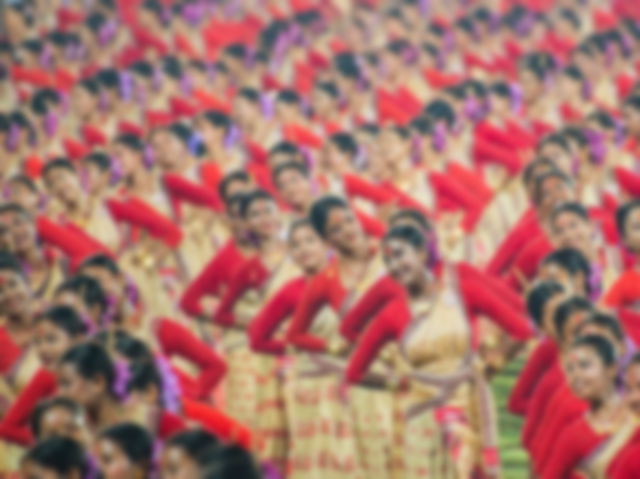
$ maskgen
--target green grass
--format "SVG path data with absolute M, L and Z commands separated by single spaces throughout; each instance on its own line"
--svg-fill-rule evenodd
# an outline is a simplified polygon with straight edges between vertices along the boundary
M 523 359 L 515 359 L 502 372 L 494 377 L 491 383 L 495 398 L 498 415 L 499 447 L 502 463 L 504 479 L 528 479 L 529 475 L 527 453 L 521 448 L 520 435 L 522 424 L 522 419 L 507 412 L 506 403 L 512 387 L 523 365 Z

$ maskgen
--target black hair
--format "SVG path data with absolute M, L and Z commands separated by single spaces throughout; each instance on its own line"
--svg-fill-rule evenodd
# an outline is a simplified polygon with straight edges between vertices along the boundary
M 24 271 L 20 262 L 17 257 L 10 253 L 6 251 L 0 251 L 0 271 L 10 271 L 15 273 L 21 276 L 24 276 Z
M 443 120 L 450 129 L 454 125 L 456 118 L 455 113 L 451 105 L 447 102 L 443 100 L 434 100 L 427 104 L 424 109 L 424 114 L 435 124 Z
M 120 269 L 116 261 L 109 256 L 104 254 L 96 254 L 84 260 L 80 266 L 79 270 L 82 271 L 82 269 L 92 267 L 97 267 L 109 271 L 109 273 L 115 276 L 119 276 L 121 273 Z
M 79 344 L 72 347 L 61 357 L 61 364 L 69 364 L 73 365 L 78 374 L 85 379 L 92 380 L 101 377 L 104 379 L 107 391 L 113 395 L 113 388 L 116 376 L 115 366 L 105 348 L 96 342 L 91 341 Z
M 236 445 L 224 445 L 210 448 L 202 452 L 199 456 L 198 462 L 202 471 L 201 475 L 201 479 L 260 479 L 262 476 L 260 470 L 253 457 L 248 451 L 241 447 Z
M 334 66 L 337 72 L 342 76 L 348 78 L 352 80 L 359 80 L 361 77 L 361 72 L 354 54 L 349 52 L 337 54 L 334 58 Z
M 191 458 L 195 460 L 206 449 L 218 446 L 219 442 L 215 436 L 208 432 L 202 429 L 195 429 L 177 433 L 169 438 L 165 444 L 165 449 L 172 447 L 178 448 L 187 454 Z
M 153 362 L 153 354 L 149 347 L 145 342 L 122 329 L 114 329 L 106 331 L 101 331 L 95 335 L 94 339 L 106 348 L 113 351 L 131 362 Z
M 570 178 L 563 172 L 557 169 L 552 170 L 544 173 L 536 177 L 535 181 L 534 198 L 534 203 L 539 204 L 542 199 L 542 189 L 544 184 L 548 179 L 555 178 L 560 180 L 569 186 L 572 186 L 572 182 Z
M 564 68 L 562 72 L 565 76 L 572 79 L 572 80 L 580 82 L 584 82 L 585 78 L 581 70 L 575 65 L 571 64 Z
M 64 169 L 72 173 L 76 173 L 75 167 L 68 159 L 63 157 L 59 157 L 54 159 L 47 162 L 42 171 L 42 176 L 45 177 L 52 171 L 56 169 Z
M 128 393 L 139 391 L 146 391 L 151 386 L 155 386 L 160 394 L 162 390 L 162 377 L 155 363 L 151 361 L 134 361 L 129 366 L 129 375 L 126 387 Z
M 324 238 L 326 237 L 326 225 L 330 212 L 335 209 L 349 209 L 348 203 L 343 199 L 337 196 L 329 195 L 316 200 L 312 206 L 309 215 L 309 219 L 314 228 L 319 235 Z
M 31 99 L 31 108 L 34 113 L 41 116 L 48 113 L 50 103 L 59 104 L 61 100 L 60 95 L 57 91 L 51 88 L 44 88 L 36 91 L 33 95 Z
M 300 148 L 295 144 L 291 142 L 287 141 L 280 141 L 274 146 L 269 150 L 269 156 L 279 154 L 300 155 L 301 153 Z
M 496 82 L 491 84 L 489 88 L 490 93 L 503 98 L 511 99 L 512 94 L 511 89 L 506 82 Z
M 571 24 L 574 29 L 579 29 L 581 26 L 581 22 L 580 17 L 573 9 L 563 8 L 559 11 L 559 17 L 564 20 Z
M 616 128 L 616 123 L 612 116 L 608 113 L 602 110 L 597 110 L 590 113 L 587 117 L 587 121 L 591 121 L 597 124 L 601 128 L 610 130 Z
M 63 330 L 68 336 L 75 337 L 86 334 L 88 330 L 87 326 L 74 308 L 64 305 L 60 305 L 51 307 L 36 317 L 36 322 L 40 322 L 47 321 L 53 324 L 59 329 Z
M 105 153 L 101 152 L 93 152 L 86 156 L 83 160 L 87 163 L 93 164 L 100 170 L 104 173 L 111 172 L 111 160 L 109 156 Z
M 387 242 L 391 240 L 399 240 L 410 245 L 415 249 L 424 251 L 425 247 L 425 239 L 423 233 L 413 226 L 411 225 L 401 225 L 392 228 L 384 237 L 384 241 Z
M 174 56 L 167 56 L 162 59 L 162 70 L 167 77 L 176 80 L 180 80 L 183 75 L 182 67 L 180 61 Z
M 589 263 L 585 256 L 578 250 L 571 248 L 564 248 L 555 251 L 546 256 L 543 261 L 544 265 L 554 264 L 557 265 L 569 273 L 570 276 L 574 276 L 580 273 L 584 274 L 585 290 L 588 294 L 590 291 L 589 276 L 590 278 L 591 268 Z
M 154 72 L 153 67 L 148 62 L 144 61 L 137 61 L 130 66 L 129 69 L 133 74 L 139 75 L 147 79 L 153 78 Z
M 252 88 L 244 87 L 237 92 L 237 97 L 245 99 L 251 103 L 256 104 L 260 102 L 260 94 L 258 90 Z
M 547 75 L 555 69 L 556 63 L 552 56 L 545 52 L 534 52 L 526 55 L 520 62 L 520 68 L 530 72 L 540 81 L 544 81 Z
M 555 222 L 558 217 L 566 213 L 570 213 L 576 216 L 585 221 L 590 221 L 589 214 L 587 210 L 582 204 L 575 202 L 570 202 L 559 205 L 553 211 L 551 215 L 551 223 Z
M 354 157 L 358 151 L 358 146 L 354 138 L 351 134 L 341 132 L 331 135 L 330 140 L 331 142 L 341 153 L 349 155 L 350 157 Z
M 239 213 L 242 218 L 246 219 L 250 208 L 253 203 L 257 201 L 264 200 L 268 201 L 273 202 L 275 201 L 272 195 L 264 190 L 258 189 L 244 195 L 242 200 L 239 206 Z
M 74 416 L 80 416 L 82 413 L 82 408 L 77 403 L 70 399 L 65 397 L 54 397 L 54 398 L 42 401 L 38 403 L 29 420 L 32 433 L 35 438 L 39 438 L 41 434 L 41 425 L 42 419 L 48 411 L 58 408 L 65 409 Z
M 276 99 L 277 102 L 292 105 L 299 105 L 301 101 L 299 94 L 295 90 L 286 89 L 278 92 Z
M 424 114 L 421 114 L 415 118 L 411 121 L 410 126 L 415 132 L 422 136 L 429 135 L 433 133 L 433 120 Z
M 137 136 L 133 134 L 128 133 L 124 133 L 117 136 L 114 143 L 120 144 L 129 149 L 138 153 L 144 152 L 145 146 L 141 139 Z
M 77 83 L 78 87 L 82 88 L 94 97 L 99 95 L 100 91 L 99 85 L 97 81 L 91 78 L 86 78 Z
M 309 172 L 308 168 L 305 164 L 298 161 L 289 161 L 279 165 L 275 167 L 272 173 L 272 181 L 276 184 L 281 174 L 285 173 L 284 172 L 292 170 L 298 172 L 302 177 L 309 178 Z
M 43 45 L 41 41 L 36 39 L 29 39 L 22 42 L 20 46 L 31 54 L 38 55 L 42 53 Z
M 409 208 L 405 208 L 393 213 L 388 222 L 391 226 L 392 225 L 401 220 L 406 218 L 420 225 L 423 232 L 429 232 L 433 231 L 433 226 L 422 212 L 416 209 Z
M 19 173 L 14 175 L 9 179 L 8 183 L 17 183 L 25 187 L 33 193 L 36 194 L 38 193 L 38 188 L 35 182 L 28 176 L 24 174 Z
M 247 49 L 245 45 L 241 43 L 234 43 L 227 46 L 224 50 L 224 54 L 238 60 L 245 60 L 247 57 Z
M 17 203 L 13 202 L 8 203 L 0 204 L 0 216 L 7 213 L 11 213 L 22 216 L 30 220 L 32 219 L 31 214 L 21 205 Z
M 547 135 L 538 142 L 536 149 L 539 152 L 542 148 L 548 144 L 553 144 L 558 146 L 566 152 L 570 152 L 571 150 L 570 145 L 566 137 L 561 134 L 557 133 L 554 133 Z
M 574 349 L 585 347 L 592 349 L 600 358 L 605 366 L 613 366 L 616 362 L 616 354 L 615 349 L 611 342 L 601 336 L 595 335 L 588 335 L 577 338 L 572 345 L 573 350 Z
M 218 186 L 218 192 L 221 199 L 225 202 L 227 202 L 229 198 L 229 194 L 228 193 L 230 186 L 233 182 L 239 182 L 247 184 L 251 184 L 251 177 L 246 171 L 242 170 L 237 170 L 229 173 L 224 176 L 220 182 Z
M 527 185 L 534 181 L 537 177 L 541 175 L 540 173 L 537 173 L 538 168 L 544 166 L 548 167 L 551 171 L 552 170 L 558 169 L 554 162 L 550 159 L 546 157 L 537 157 L 527 165 L 524 169 L 522 179 L 523 177 L 523 183 Z
M 553 320 L 556 331 L 561 339 L 566 339 L 566 329 L 567 323 L 573 314 L 580 311 L 587 312 L 592 311 L 593 307 L 590 301 L 582 297 L 575 296 L 565 300 L 559 304 L 555 312 Z
M 192 137 L 192 133 L 189 127 L 181 123 L 174 123 L 166 128 L 166 131 L 173 135 L 177 139 L 182 142 L 184 146 L 188 148 Z
M 97 34 L 105 24 L 106 20 L 105 16 L 98 12 L 94 12 L 87 16 L 87 17 L 84 21 L 84 23 L 88 29 L 92 31 L 95 34 Z
M 120 76 L 118 70 L 111 68 L 107 68 L 101 70 L 97 73 L 95 77 L 99 84 L 102 88 L 111 89 L 120 89 Z
M 79 296 L 89 308 L 97 306 L 103 314 L 107 308 L 107 298 L 99 282 L 93 278 L 85 275 L 79 274 L 66 279 L 62 284 L 57 287 L 56 291 L 56 295 L 66 292 L 70 292 Z
M 624 102 L 624 107 L 629 107 L 635 110 L 636 110 L 640 111 L 640 95 L 632 95 L 634 96 L 627 97 Z
M 589 325 L 594 325 L 609 330 L 617 340 L 621 342 L 625 340 L 626 336 L 623 328 L 620 322 L 612 315 L 596 311 L 588 317 L 584 323 L 579 326 L 578 333 Z
M 137 424 L 129 422 L 123 422 L 110 427 L 104 430 L 100 434 L 100 439 L 105 439 L 114 442 L 122 451 L 126 456 L 130 462 L 145 469 L 150 467 L 153 453 L 153 440 L 149 432 L 144 428 Z
M 624 238 L 626 231 L 626 224 L 630 216 L 636 209 L 640 209 L 640 199 L 635 199 L 625 203 L 619 207 L 616 212 L 616 224 L 620 237 Z
M 59 48 L 63 48 L 69 44 L 71 39 L 72 39 L 71 35 L 59 30 L 55 30 L 50 32 L 47 36 L 47 41 Z
M 558 283 L 554 281 L 543 281 L 536 284 L 528 293 L 526 299 L 527 312 L 538 328 L 542 327 L 544 312 L 544 308 L 546 304 L 551 298 L 564 292 L 564 288 Z
M 210 124 L 211 126 L 228 131 L 231 126 L 231 121 L 228 115 L 222 112 L 215 110 L 210 110 L 202 113 L 202 118 Z
M 581 128 L 569 126 L 562 130 L 562 135 L 569 141 L 573 141 L 581 147 L 585 147 L 589 145 L 589 141 L 583 130 Z
M 334 99 L 338 99 L 340 94 L 338 89 L 335 83 L 331 82 L 323 81 L 325 82 L 318 82 L 315 84 L 315 88 L 320 91 L 321 91 L 329 96 Z
M 66 437 L 52 437 L 37 444 L 26 454 L 25 459 L 35 463 L 46 469 L 54 470 L 61 477 L 70 477 L 75 471 L 79 472 L 82 478 L 88 467 L 88 458 L 82 446 L 74 440 Z

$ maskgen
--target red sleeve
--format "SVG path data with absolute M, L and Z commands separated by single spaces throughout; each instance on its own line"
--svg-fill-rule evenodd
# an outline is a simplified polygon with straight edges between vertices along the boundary
M 626 292 L 631 288 L 629 288 L 632 284 L 629 280 L 633 281 L 633 278 L 631 278 L 624 273 L 610 288 L 606 293 L 602 302 L 607 306 L 613 308 L 621 308 L 626 306 Z M 640 291 L 638 295 L 640 298 Z
M 481 137 L 476 137 L 474 142 L 472 154 L 474 159 L 478 164 L 489 163 L 493 163 L 498 164 L 506 168 L 511 175 L 517 174 L 523 165 L 523 160 L 519 157 L 518 152 L 496 144 Z
M 394 301 L 386 306 L 375 319 L 367 328 L 358 342 L 354 351 L 351 355 L 346 372 L 346 378 L 349 383 L 358 383 L 367 372 L 371 364 L 387 342 L 399 340 L 406 326 L 411 320 L 411 314 L 405 301 Z
M 235 318 L 233 310 L 236 303 L 247 291 L 258 288 L 268 279 L 269 273 L 258 258 L 253 258 L 242 266 L 232 278 L 225 293 L 222 297 L 217 309 L 213 317 L 215 323 L 221 326 L 231 327 L 235 322 Z
M 390 276 L 385 275 L 374 284 L 347 313 L 342 319 L 340 325 L 340 333 L 351 342 L 355 342 L 370 320 L 391 300 L 404 298 L 405 294 L 404 288 L 393 280 Z
M 509 270 L 514 259 L 530 238 L 536 236 L 540 231 L 534 212 L 529 209 L 513 228 L 509 232 L 500 244 L 489 263 L 486 269 L 487 273 L 494 276 L 500 276 Z
M 77 233 L 71 229 L 60 225 L 53 222 L 45 217 L 41 216 L 36 219 L 36 226 L 39 239 L 46 243 L 59 249 L 68 257 L 74 260 L 82 260 L 94 254 L 101 253 L 108 253 L 108 248 L 100 245 L 98 241 L 91 237 L 84 231 Z
M 208 189 L 204 186 L 190 181 L 179 175 L 170 173 L 164 175 L 164 183 L 169 195 L 173 198 L 191 203 L 198 206 L 211 209 L 215 211 L 222 211 L 223 206 L 215 192 Z
M 395 199 L 394 195 L 389 192 L 383 187 L 374 184 L 355 175 L 345 174 L 343 177 L 343 183 L 346 194 L 350 197 L 360 197 L 370 201 L 375 204 L 378 205 L 393 203 Z
M 493 196 L 493 192 L 483 179 L 483 177 L 476 172 L 458 163 L 453 162 L 448 165 L 447 170 L 457 182 L 465 188 L 469 189 L 474 195 L 479 200 L 484 203 L 488 202 Z
M 31 416 L 39 402 L 54 395 L 57 387 L 57 383 L 55 375 L 41 367 L 31 379 L 15 400 L 0 423 L 0 438 L 23 445 L 30 445 L 33 439 L 29 424 Z
M 297 278 L 287 284 L 274 296 L 269 301 L 261 310 L 252 321 L 247 331 L 251 347 L 254 351 L 271 354 L 280 355 L 285 354 L 286 344 L 284 340 L 274 338 L 274 335 L 278 330 L 281 324 L 291 316 L 295 310 L 298 300 L 303 294 L 305 287 L 305 278 Z
M 235 443 L 247 449 L 251 448 L 253 441 L 253 435 L 250 429 L 225 414 L 220 410 L 214 407 L 187 399 L 183 399 L 183 411 L 186 418 L 198 422 L 205 429 L 210 432 L 223 441 Z
M 164 441 L 174 435 L 187 429 L 187 426 L 181 417 L 169 411 L 164 410 L 161 414 L 158 426 L 158 437 Z
M 640 445 L 637 444 L 632 447 L 625 448 L 620 458 L 616 461 L 615 468 L 611 473 L 611 479 L 637 479 L 637 474 L 640 469 Z
M 627 169 L 620 167 L 616 167 L 614 170 L 615 177 L 621 189 L 625 191 L 629 195 L 635 197 L 640 197 L 640 175 L 637 174 Z
M 354 213 L 361 224 L 366 234 L 373 237 L 378 238 L 382 238 L 386 233 L 386 225 L 381 221 L 361 211 L 356 208 L 353 208 Z
M 326 351 L 326 343 L 324 339 L 317 336 L 312 335 L 309 331 L 317 314 L 323 306 L 330 303 L 330 295 L 331 281 L 325 271 L 311 279 L 306 288 L 295 311 L 293 318 L 289 326 L 286 337 L 288 342 L 301 349 L 318 352 Z
M 193 316 L 198 316 L 204 314 L 200 301 L 203 296 L 208 295 L 220 295 L 222 291 L 222 287 L 230 278 L 231 270 L 238 266 L 241 261 L 241 257 L 230 241 L 221 249 L 218 252 L 191 283 L 186 288 L 180 300 L 180 308 L 186 313 Z
M 596 435 L 583 418 L 580 418 L 562 432 L 555 442 L 555 446 L 544 470 L 540 477 L 543 479 L 565 479 L 571 475 L 582 460 L 586 458 L 598 445 L 604 438 Z
M 533 395 L 535 390 L 548 367 L 557 353 L 554 343 L 549 339 L 544 339 L 534 350 L 519 375 L 509 397 L 507 407 L 511 413 L 523 416 L 527 414 L 529 401 Z
M 526 318 L 522 313 L 512 308 L 493 291 L 490 286 L 476 278 L 470 277 L 463 274 L 459 274 L 459 280 L 460 290 L 470 314 L 485 314 L 510 335 L 519 340 L 528 340 L 533 334 L 533 330 Z
M 540 425 L 541 421 L 545 414 L 548 403 L 548 398 L 552 395 L 554 390 L 561 385 L 563 378 L 563 374 L 557 360 L 548 365 L 547 369 L 534 392 L 528 404 L 525 420 L 522 430 L 522 442 L 526 448 L 530 447 Z
M 522 292 L 526 286 L 522 281 L 531 281 L 536 275 L 540 264 L 549 253 L 553 252 L 554 248 L 545 234 L 531 241 L 515 258 L 510 272 L 506 279 L 506 283 L 515 291 Z
M 522 295 L 515 292 L 501 279 L 486 273 L 467 263 L 461 263 L 459 267 L 465 276 L 474 277 L 484 282 L 506 303 L 512 308 L 524 314 L 526 313 L 526 306 Z
M 226 365 L 223 359 L 214 352 L 208 345 L 198 338 L 186 328 L 178 323 L 169 319 L 160 319 L 157 325 L 156 334 L 163 353 L 168 357 L 177 355 L 197 365 L 200 371 L 197 381 L 198 387 L 198 399 L 204 399 L 208 398 L 212 390 L 222 378 L 226 371 Z
M 16 362 L 20 357 L 22 353 L 22 349 L 17 346 L 7 331 L 4 327 L 0 327 L 0 373 L 7 374 L 13 367 Z

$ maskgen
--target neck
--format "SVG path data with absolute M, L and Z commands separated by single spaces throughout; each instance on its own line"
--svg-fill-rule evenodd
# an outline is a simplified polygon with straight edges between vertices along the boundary
M 113 398 L 106 393 L 93 408 L 89 408 L 89 418 L 94 425 L 98 427 L 103 427 L 109 424 L 113 418 L 117 415 L 117 406 Z
M 277 236 L 279 235 L 275 235 L 267 238 L 261 238 L 259 241 L 259 249 L 262 253 L 266 254 L 275 252 L 279 251 L 283 249 L 283 244 L 282 240 Z
M 415 281 L 407 287 L 409 293 L 411 297 L 418 299 L 419 298 L 427 298 L 433 294 L 434 287 L 435 283 L 434 284 L 433 278 L 429 270 L 425 269 Z
M 614 388 L 610 386 L 605 393 L 598 397 L 590 400 L 590 409 L 593 414 L 600 414 L 605 413 L 611 409 L 617 406 L 619 402 L 619 397 Z

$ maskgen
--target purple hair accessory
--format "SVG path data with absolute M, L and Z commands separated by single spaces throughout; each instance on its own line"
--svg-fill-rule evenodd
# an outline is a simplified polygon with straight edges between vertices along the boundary
M 146 144 L 144 149 L 143 156 L 142 160 L 144 165 L 147 169 L 151 169 L 154 165 L 155 161 L 155 157 L 153 149 L 150 145 Z
M 156 91 L 160 89 L 162 85 L 163 79 L 162 72 L 157 68 L 153 70 L 152 82 L 152 87 L 154 91 Z
M 471 96 L 466 98 L 463 106 L 463 113 L 467 118 L 473 122 L 479 121 L 482 117 L 482 106 L 480 102 L 475 97 Z
M 224 148 L 230 148 L 236 144 L 239 140 L 241 136 L 241 133 L 238 127 L 234 124 L 232 124 L 224 140 Z
M 513 84 L 510 87 L 511 104 L 513 112 L 517 112 L 521 109 L 523 102 L 523 92 L 520 86 Z
M 411 148 L 410 157 L 412 165 L 418 165 L 421 161 L 422 138 L 418 135 L 414 135 L 411 140 Z
M 81 314 L 80 317 L 82 323 L 86 326 L 87 330 L 87 334 L 90 336 L 96 333 L 97 333 L 97 329 L 98 329 L 96 325 L 89 316 L 85 314 Z
M 181 90 L 183 94 L 188 95 L 191 93 L 192 87 L 192 83 L 188 75 L 183 75 L 180 80 L 180 90 Z
M 617 146 L 620 147 L 623 145 L 626 139 L 626 134 L 624 126 L 621 121 L 620 121 L 616 119 L 613 121 L 615 122 L 615 126 L 614 141 Z
M 264 479 L 283 479 L 283 475 L 273 463 L 269 461 L 263 461 L 260 466 Z
M 113 392 L 120 401 L 124 401 L 127 397 L 128 393 L 128 385 L 131 375 L 128 363 L 125 361 L 120 359 L 116 359 L 114 363 L 115 369 L 115 376 L 113 386 Z
M 8 134 L 6 140 L 6 146 L 7 150 L 11 151 L 15 151 L 18 146 L 20 138 L 20 133 L 21 133 L 19 125 L 15 123 L 11 123 Z
M 51 112 L 45 114 L 43 121 L 43 128 L 47 136 L 51 137 L 55 135 L 58 127 L 58 118 L 56 114 Z
M 115 36 L 118 26 L 115 21 L 106 22 L 99 31 L 98 34 L 98 41 L 99 45 L 103 47 L 109 44 Z
M 439 152 L 443 152 L 446 147 L 447 141 L 447 128 L 444 122 L 441 121 L 436 124 L 432 135 L 433 143 L 434 148 Z
M 155 363 L 161 378 L 162 388 L 161 394 L 163 406 L 165 409 L 171 412 L 178 412 L 180 409 L 180 398 L 182 394 L 178 379 L 174 373 L 171 365 L 168 360 L 160 356 L 156 356 Z
M 593 88 L 592 84 L 589 80 L 585 80 L 583 83 L 582 90 L 583 99 L 587 100 L 591 98 L 592 96 L 592 92 Z
M 133 92 L 133 78 L 130 72 L 122 71 L 119 76 L 119 86 L 120 94 L 123 100 L 128 101 L 132 100 Z
M 194 132 L 191 136 L 188 143 L 188 149 L 191 155 L 197 155 L 203 144 L 203 140 L 200 134 L 196 132 Z
M 109 182 L 111 186 L 118 184 L 122 179 L 124 175 L 124 172 L 121 160 L 115 156 L 111 156 L 111 167 L 110 169 L 111 177 Z
M 423 16 L 427 16 L 428 14 L 430 5 L 429 4 L 429 0 L 419 0 L 419 4 L 418 5 L 420 12 Z
M 584 133 L 589 145 L 591 156 L 592 162 L 597 165 L 601 165 L 604 161 L 607 153 L 607 147 L 602 133 L 589 129 L 585 129 Z
M 591 273 L 589 276 L 588 281 L 590 293 L 590 299 L 597 302 L 601 296 L 602 292 L 603 270 L 601 266 L 596 264 L 592 264 Z
M 201 19 L 205 17 L 206 9 L 205 5 L 201 3 L 187 3 L 183 8 L 181 13 L 184 20 L 192 26 L 196 26 L 200 23 Z

